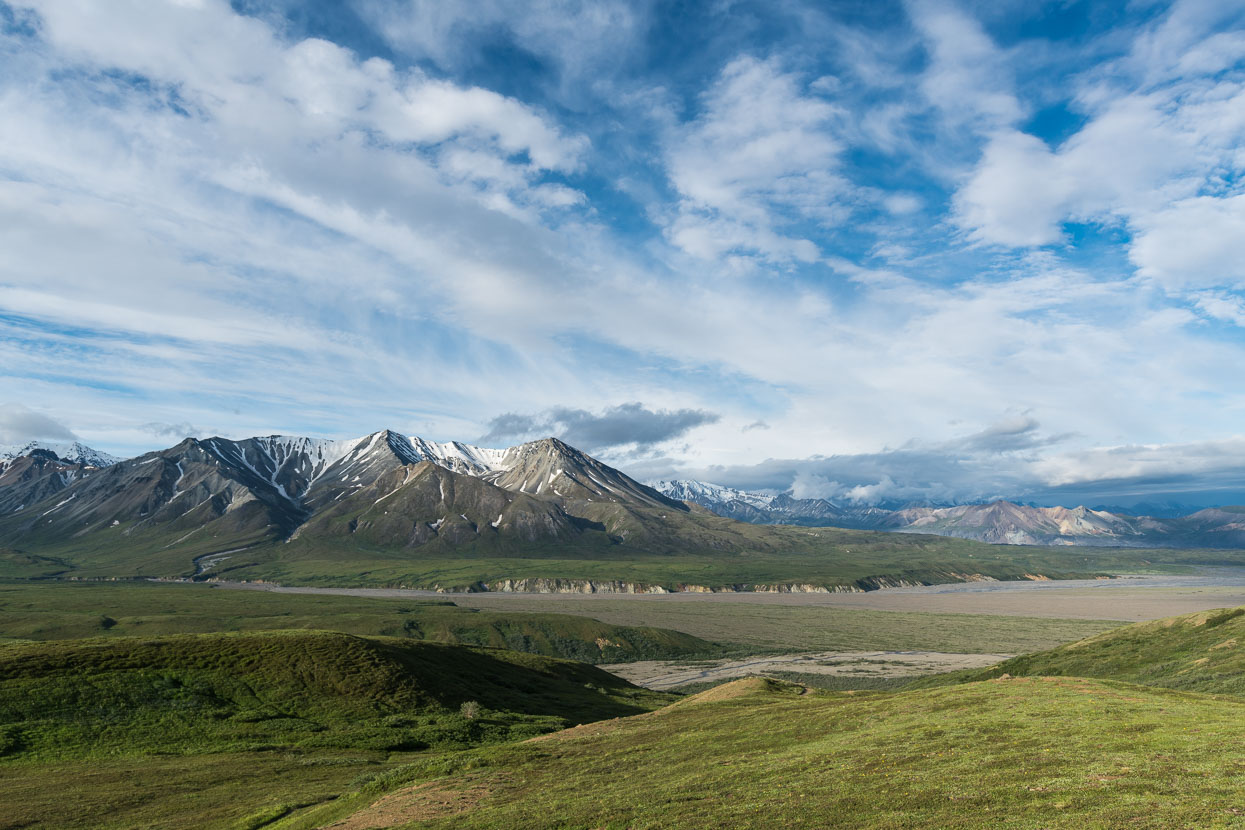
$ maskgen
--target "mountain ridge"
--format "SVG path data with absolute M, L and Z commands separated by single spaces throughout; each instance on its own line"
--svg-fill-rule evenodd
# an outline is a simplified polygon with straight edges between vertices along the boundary
M 382 430 L 352 441 L 325 441 L 289 436 L 187 438 L 176 445 L 97 469 L 68 481 L 48 475 L 61 489 L 0 514 L 0 570 L 25 577 L 94 578 L 130 577 L 260 579 L 294 584 L 378 585 L 467 591 L 479 586 L 568 585 L 573 590 L 620 586 L 619 590 L 752 590 L 849 590 L 967 579 L 1100 574 L 1102 566 L 1080 557 L 996 554 L 973 542 L 952 543 L 929 536 L 900 537 L 869 531 L 747 524 L 671 498 L 553 437 L 497 451 L 460 443 L 441 444 Z
M 929 534 L 980 541 L 992 544 L 1124 547 L 1200 547 L 1233 548 L 1245 546 L 1245 508 L 1226 507 L 1202 509 L 1186 515 L 1167 517 L 1128 514 L 1086 507 L 1042 507 L 1001 499 L 985 503 L 947 506 L 908 506 L 891 509 L 875 506 L 841 505 L 825 499 L 796 499 L 788 492 L 775 495 L 744 491 L 700 481 L 670 480 L 653 482 L 662 493 L 696 503 L 720 515 L 757 524 L 791 524 Z
M 664 480 L 645 485 L 552 436 L 506 448 L 487 448 L 457 441 L 439 442 L 385 428 L 357 439 L 322 439 L 278 434 L 234 440 L 221 437 L 187 438 L 170 448 L 123 460 L 76 443 L 29 442 L 0 449 L 0 517 L 23 515 L 25 532 L 56 523 L 60 513 L 73 517 L 75 537 L 107 525 L 134 523 L 126 532 L 161 523 L 191 531 L 214 522 L 241 546 L 270 537 L 292 539 L 318 513 L 341 515 L 343 500 L 363 512 L 365 505 L 350 497 L 384 481 L 390 490 L 372 493 L 373 504 L 416 481 L 406 474 L 400 483 L 389 474 L 424 462 L 487 486 L 463 486 L 469 502 L 462 510 L 420 496 L 422 525 L 403 530 L 409 547 L 445 535 L 463 542 L 462 522 L 477 536 L 502 527 L 513 493 L 561 503 L 561 510 L 527 505 L 516 513 L 512 525 L 529 544 L 537 539 L 535 528 L 542 525 L 552 540 L 585 539 L 585 529 L 603 531 L 614 540 L 644 536 L 647 521 L 633 511 L 672 510 L 686 513 L 692 504 L 725 518 L 756 525 L 782 525 L 928 534 L 997 544 L 1114 547 L 1245 547 L 1245 516 L 1239 508 L 1208 508 L 1178 517 L 1137 516 L 1086 507 L 1039 507 L 1006 500 L 954 506 L 907 505 L 890 508 L 743 490 L 695 480 Z M 115 491 L 100 515 L 82 509 L 76 491 L 35 517 L 24 512 L 79 483 L 97 476 Z M 0 527 L 0 541 L 11 542 L 24 533 L 6 535 Z M 366 527 L 394 524 L 373 518 Z
M 52 453 L 57 459 L 65 462 L 97 467 L 106 467 L 123 459 L 87 446 L 78 441 L 66 442 L 51 442 L 34 440 L 23 443 L 0 445 L 0 464 L 25 456 L 29 456 L 32 452 L 41 450 Z

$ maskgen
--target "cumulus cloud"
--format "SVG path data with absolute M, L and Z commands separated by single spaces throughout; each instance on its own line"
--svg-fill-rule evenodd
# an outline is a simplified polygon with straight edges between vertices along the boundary
M 1130 257 L 1138 266 L 1139 273 L 1174 288 L 1216 286 L 1245 289 L 1245 194 L 1225 197 L 1200 196 L 1178 201 L 1158 211 L 1138 218 L 1138 234 L 1130 250 Z M 1241 96 L 1241 106 L 1245 108 L 1245 95 Z
M 626 446 L 646 448 L 681 437 L 694 428 L 718 422 L 720 415 L 699 409 L 664 410 L 648 408 L 639 403 L 632 402 L 612 407 L 596 413 L 581 409 L 558 407 L 536 414 L 505 413 L 490 421 L 488 432 L 478 440 L 482 443 L 528 440 L 553 435 L 580 449 L 590 452 Z
M 1050 145 L 1011 122 L 1000 122 L 990 131 L 976 167 L 964 178 L 953 199 L 953 220 L 978 242 L 1011 247 L 1030 247 L 1065 243 L 1064 225 L 1075 222 L 1127 228 L 1132 236 L 1127 253 L 1140 275 L 1175 293 L 1191 288 L 1245 286 L 1241 263 L 1245 255 L 1245 199 L 1232 184 L 1245 170 L 1239 139 L 1245 124 L 1245 79 L 1223 70 L 1245 61 L 1245 38 L 1240 11 L 1221 4 L 1182 0 L 1141 30 L 1124 58 L 1084 72 L 1068 106 L 1086 122 L 1064 141 Z
M 55 419 L 19 403 L 0 403 L 0 444 L 16 444 L 34 440 L 77 440 L 77 436 L 67 427 Z
M 140 425 L 138 429 L 164 439 L 179 440 L 188 437 L 196 437 L 203 435 L 205 431 L 188 422 L 174 423 L 153 422 Z
M 940 442 L 912 440 L 902 446 L 877 452 L 766 460 L 757 464 L 684 469 L 650 477 L 697 478 L 742 489 L 790 493 L 797 498 L 820 498 L 843 504 L 959 503 L 1023 497 L 1039 489 L 1056 485 L 1039 469 L 1045 458 L 1040 450 L 1061 445 L 1071 436 L 1046 434 L 1032 414 L 1011 414 L 981 430 Z
M 978 452 L 1000 453 L 1031 449 L 1060 443 L 1071 437 L 1070 435 L 1044 435 L 1039 432 L 1041 424 L 1028 413 L 1008 417 L 976 433 L 957 441 L 951 442 L 948 446 L 953 447 L 957 446 L 969 451 Z
M 982 128 L 995 127 L 1013 122 L 1022 115 L 1023 110 L 1013 90 L 1013 74 L 1005 56 L 984 31 L 981 23 L 950 2 L 916 0 L 907 4 L 908 13 L 927 46 L 928 64 L 920 78 L 921 89 L 928 101 L 955 122 Z
M 809 262 L 820 256 L 818 245 L 784 227 L 800 219 L 828 223 L 843 213 L 834 207 L 849 186 L 835 168 L 843 145 L 834 135 L 835 123 L 843 117 L 840 109 L 811 90 L 797 74 L 784 72 L 779 61 L 740 57 L 726 65 L 712 88 L 703 96 L 700 116 L 674 130 L 667 139 L 667 166 L 670 180 L 682 199 L 666 230 L 668 238 L 678 247 L 700 259 L 714 260 L 729 254 L 753 256 L 776 262 Z
M 435 0 L 400 0 L 396 1 L 362 0 L 355 5 L 395 49 L 451 69 L 476 63 L 479 59 L 475 49 L 480 42 L 498 41 L 499 35 L 521 50 L 553 64 L 563 77 L 563 93 L 571 96 L 584 92 L 569 83 L 591 72 L 598 74 L 616 69 L 621 57 L 634 49 L 636 40 L 648 24 L 645 4 L 620 0 L 481 0 L 468 4 L 446 3 Z
M 1206 440 L 1238 431 L 1245 349 L 1227 324 L 1243 320 L 1237 261 L 1242 117 L 1237 23 L 1206 2 L 1124 13 L 1126 25 L 1070 38 L 1018 35 L 1003 48 L 989 42 L 986 6 L 911 3 L 908 15 L 852 15 L 853 4 L 767 5 L 764 26 L 749 27 L 737 4 L 679 6 L 687 22 L 653 26 L 662 10 L 631 2 L 354 3 L 376 30 L 349 41 L 332 24 L 310 32 L 292 3 L 9 1 L 0 17 L 0 394 L 57 412 L 91 413 L 81 434 L 118 436 L 109 451 L 139 453 L 171 438 L 133 425 L 210 426 L 232 436 L 288 432 L 348 438 L 393 423 L 436 439 L 467 438 L 494 412 L 514 415 L 496 429 L 516 438 L 552 432 L 582 444 L 615 442 L 623 434 L 589 430 L 603 401 L 649 401 L 647 412 L 722 414 L 685 432 L 659 418 L 652 434 L 673 468 L 741 470 L 740 479 L 864 499 L 1022 492 L 1033 480 L 1031 459 L 1108 446 Z M 1041 133 L 1028 117 L 1044 106 L 1066 110 L 1067 132 Z M 1105 237 L 1079 251 L 1067 222 L 1090 223 Z M 1011 425 L 968 427 L 995 410 L 1013 413 Z M 1049 15 L 1012 4 L 1006 10 L 1037 26 Z M 626 461 L 656 466 L 655 451 Z

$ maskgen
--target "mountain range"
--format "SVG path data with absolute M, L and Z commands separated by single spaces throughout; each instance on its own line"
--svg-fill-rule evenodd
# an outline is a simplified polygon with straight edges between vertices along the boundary
M 329 538 L 347 535 L 365 543 L 414 547 L 435 542 L 464 543 L 484 536 L 529 541 L 552 538 L 564 541 L 609 526 L 625 538 L 625 512 L 636 507 L 687 513 L 692 509 L 637 482 L 553 438 L 497 451 L 454 442 L 438 443 L 385 430 L 356 440 L 334 441 L 273 435 L 242 440 L 188 438 L 172 448 L 97 467 L 38 448 L 3 462 L 5 528 L 14 539 L 82 538 L 114 527 L 133 539 L 170 532 L 183 542 L 195 534 L 249 545 L 267 539 Z M 571 515 L 563 504 L 576 503 L 581 508 Z
M 1219 508 L 1176 520 L 1128 517 L 1080 508 L 1031 508 L 1005 502 L 947 508 L 843 508 L 825 500 L 747 493 L 695 482 L 665 482 L 660 489 L 646 485 L 553 437 L 499 450 L 423 439 L 385 429 L 357 439 L 339 441 L 276 435 L 244 439 L 188 438 L 173 447 L 122 461 L 68 446 L 65 457 L 42 445 L 0 461 L 0 576 L 76 578 L 234 578 L 308 584 L 392 585 L 453 590 L 652 591 L 679 590 L 867 590 L 883 586 L 967 580 L 1103 574 L 1158 562 L 1146 551 L 1106 552 L 1122 547 L 1245 547 L 1245 514 Z M 1194 553 L 1163 555 L 1162 562 L 1221 564 L 1238 556 L 1230 551 Z
M 4 461 L 0 476 L 0 576 L 74 578 L 154 577 L 241 578 L 308 584 L 392 585 L 463 590 L 651 591 L 674 590 L 859 590 L 897 584 L 1048 574 L 1100 574 L 1099 564 L 1084 557 L 1002 554 L 976 542 L 833 528 L 759 525 L 721 516 L 695 503 L 663 494 L 553 437 L 500 450 L 456 442 L 434 442 L 384 429 L 358 439 L 338 441 L 289 436 L 188 438 L 170 448 L 100 466 L 109 459 L 76 451 L 65 458 L 42 446 Z
M 700 481 L 667 480 L 654 482 L 654 488 L 672 498 L 701 505 L 717 514 L 752 523 L 838 527 L 940 535 L 997 544 L 1024 545 L 1072 545 L 1126 547 L 1191 547 L 1234 548 L 1245 547 L 1245 507 L 1216 507 L 1176 517 L 1139 516 L 1085 507 L 1038 507 L 1001 500 L 983 504 L 948 506 L 908 506 L 893 508 L 836 503 L 822 498 L 798 499 L 787 493 L 772 494 L 745 491 Z

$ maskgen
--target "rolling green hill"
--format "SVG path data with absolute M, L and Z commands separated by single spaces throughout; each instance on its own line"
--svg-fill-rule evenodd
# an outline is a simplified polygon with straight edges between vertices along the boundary
M 628 828 L 1105 828 L 1240 827 L 1245 819 L 1245 771 L 1239 756 L 1245 710 L 1242 702 L 1110 682 L 1063 678 L 1021 678 L 902 693 L 820 693 L 777 681 L 754 678 L 719 687 L 651 714 L 585 726 L 526 743 L 465 753 L 454 770 L 410 769 L 411 780 L 380 799 L 364 795 L 277 823 L 280 830 L 320 826 L 369 800 L 350 826 L 429 828 L 609 827 Z
M 1182 617 L 1127 627 L 1002 665 L 1051 676 L 1015 676 L 891 692 L 825 692 L 778 680 L 750 677 L 681 699 L 640 690 L 589 666 L 505 651 L 312 631 L 15 642 L 0 647 L 0 784 L 7 796 L 0 827 L 132 828 L 180 826 L 306 830 L 349 819 L 342 827 L 483 828 L 558 827 L 1148 828 L 1245 826 L 1244 700 L 1233 697 L 1244 608 Z M 1213 690 L 1213 696 L 1160 685 Z
M 0 827 L 233 827 L 256 812 L 332 798 L 357 777 L 381 774 L 398 762 L 430 758 L 474 746 L 529 737 L 577 723 L 644 712 L 671 700 L 584 664 L 507 651 L 312 631 L 98 639 L 0 645 L 0 787 L 6 794 Z
M 1020 656 L 984 670 L 949 674 L 916 681 L 916 686 L 991 679 L 1002 676 L 1071 676 L 1107 679 L 1174 689 L 1245 697 L 1245 607 L 1201 612 L 1131 625 L 1049 650 Z
M 0 723 L 5 724 L 5 756 L 57 757 L 246 750 L 274 742 L 292 746 L 415 749 L 444 744 L 457 746 L 541 732 L 573 722 L 637 713 L 662 696 L 632 687 L 614 676 L 583 664 L 508 651 L 311 631 L 177 636 L 154 638 L 117 638 L 0 645 Z M 472 699 L 493 715 L 473 722 L 458 716 L 459 706 Z

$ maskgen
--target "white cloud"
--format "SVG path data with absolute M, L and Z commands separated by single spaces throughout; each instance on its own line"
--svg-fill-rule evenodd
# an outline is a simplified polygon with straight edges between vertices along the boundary
M 993 129 L 1013 123 L 1022 116 L 1023 110 L 1012 89 L 1013 79 L 1008 61 L 982 28 L 981 24 L 951 3 L 938 0 L 914 0 L 907 4 L 908 14 L 927 45 L 928 64 L 920 79 L 921 90 L 928 102 L 940 110 L 950 122 L 978 129 Z
M 1210 318 L 1233 323 L 1239 326 L 1245 327 L 1245 300 L 1240 297 L 1217 292 L 1200 292 L 1193 295 L 1195 307 Z
M 1134 96 L 1113 102 L 1055 151 L 1035 137 L 1012 129 L 995 134 L 987 144 L 979 165 L 955 196 L 956 221 L 980 241 L 1016 247 L 1044 245 L 1061 241 L 1061 223 L 1072 220 L 1109 223 L 1120 220 L 1135 221 L 1161 208 L 1169 200 L 1194 193 L 1215 161 L 1192 127 L 1204 122 L 1183 112 L 1163 112 L 1171 102 L 1164 96 Z
M 1169 206 L 1137 218 L 1138 232 L 1129 253 L 1138 268 L 1138 272 L 1174 289 L 1205 286 L 1224 286 L 1245 290 L 1245 194 L 1227 197 L 1201 196 L 1174 202 Z
M 555 65 L 561 78 L 562 94 L 576 96 L 609 71 L 615 71 L 648 25 L 647 2 L 626 2 L 622 0 L 479 0 L 469 3 L 449 3 L 438 0 L 361 0 L 354 5 L 378 29 L 390 45 L 404 53 L 431 60 L 444 67 L 453 68 L 478 60 L 474 51 L 481 42 L 495 41 L 500 31 L 518 47 Z
M 910 194 L 899 193 L 889 195 L 884 198 L 883 203 L 888 212 L 896 216 L 905 216 L 919 211 L 923 206 L 922 200 L 917 196 Z
M 957 193 L 955 199 L 957 222 L 963 227 L 970 228 L 974 237 L 980 241 L 1016 247 L 1050 244 L 1060 240 L 1059 226 L 1067 212 L 1068 194 L 1076 185 L 1066 172 L 1059 170 L 1049 149 L 1036 137 L 1010 130 L 999 134 L 987 145 L 980 163 L 973 175 Z
M 386 425 L 447 439 L 480 435 L 494 412 L 605 411 L 638 399 L 654 410 L 722 412 L 721 421 L 699 425 L 681 464 L 730 465 L 780 458 L 877 453 L 916 434 L 937 447 L 970 433 L 993 442 L 1029 441 L 1023 422 L 982 434 L 1003 413 L 1032 412 L 1051 436 L 1082 431 L 1084 446 L 1180 441 L 1237 431 L 1244 397 L 1231 367 L 1245 365 L 1240 343 L 1209 337 L 1201 319 L 1236 319 L 1224 272 L 1237 250 L 1222 234 L 1179 263 L 1165 260 L 1163 210 L 1189 211 L 1188 224 L 1231 228 L 1232 171 L 1239 168 L 1241 116 L 1232 83 L 1142 91 L 1124 101 L 1084 97 L 1091 124 L 1072 140 L 1050 148 L 1014 129 L 1006 58 L 967 17 L 941 8 L 917 12 L 933 55 L 925 82 L 903 73 L 880 46 L 861 67 L 886 114 L 852 100 L 859 78 L 832 83 L 798 53 L 769 60 L 733 55 L 705 89 L 639 89 L 627 114 L 644 109 L 642 127 L 601 118 L 617 143 L 603 151 L 557 120 L 583 124 L 602 113 L 543 109 L 477 85 L 361 58 L 321 39 L 294 41 L 221 3 L 49 3 L 41 37 L 5 36 L 0 101 L 0 391 L 52 413 L 90 412 L 94 425 L 73 423 L 84 439 L 121 452 L 151 448 L 150 424 L 201 424 L 236 436 L 292 429 L 345 436 Z M 944 247 L 959 247 L 937 215 L 945 197 L 917 168 L 931 158 L 960 153 L 969 135 L 994 137 L 978 186 L 961 197 L 966 226 L 986 240 L 1025 247 L 1056 238 L 1067 215 L 1129 224 L 1150 280 L 1065 268 L 1053 257 L 940 258 Z M 588 6 L 547 3 L 528 31 L 516 6 L 466 6 L 410 4 L 400 25 L 426 22 L 409 51 L 445 49 L 443 66 L 471 62 L 452 33 L 501 26 L 563 68 L 613 61 L 611 25 L 625 49 L 636 29 Z M 855 146 L 893 158 L 898 192 L 850 181 Z M 608 227 L 610 213 L 625 214 L 614 185 L 651 210 L 665 236 Z M 808 487 L 876 487 L 887 470 L 851 478 L 811 470 Z M 852 235 L 891 264 L 885 272 L 862 269 L 837 242 Z M 655 112 L 682 96 L 694 102 L 685 123 L 662 122 Z M 630 187 L 609 179 L 619 145 L 629 153 Z M 907 482 L 892 472 L 899 493 L 932 492 L 947 481 Z M 1200 287 L 1197 302 L 1163 295 L 1175 283 Z M 912 118 L 933 108 L 940 123 L 914 133 Z M 1190 419 L 1188 400 L 1213 401 Z M 985 489 L 1013 481 L 985 476 Z
M 1245 477 L 1240 473 L 1245 466 L 1245 438 L 1234 436 L 1212 441 L 1184 443 L 1098 447 L 1037 460 L 1032 467 L 1041 485 L 1052 488 L 1094 485 L 1105 488 L 1110 483 L 1123 488 L 1131 487 L 1140 491 L 1166 487 L 1172 489 L 1245 487 Z
M 1062 242 L 1062 223 L 1073 221 L 1125 227 L 1134 235 L 1128 252 L 1139 273 L 1176 292 L 1187 286 L 1239 286 L 1242 282 L 1241 262 L 1245 235 L 1245 205 L 1235 183 L 1245 171 L 1245 151 L 1240 138 L 1245 125 L 1245 82 L 1237 75 L 1220 76 L 1222 69 L 1245 60 L 1245 37 L 1238 32 L 1211 34 L 1214 26 L 1235 15 L 1222 5 L 1183 1 L 1138 36 L 1130 55 L 1113 65 L 1087 72 L 1075 100 L 1089 117 L 1085 126 L 1055 148 L 1010 126 L 990 136 L 975 170 L 965 178 L 954 199 L 954 219 L 976 241 L 1012 247 L 1030 247 Z
M 793 261 L 810 262 L 821 254 L 814 242 L 784 228 L 788 223 L 805 220 L 826 224 L 840 219 L 844 211 L 838 203 L 848 185 L 835 168 L 842 146 L 832 133 L 843 113 L 830 102 L 807 91 L 799 76 L 783 72 L 777 61 L 743 57 L 730 62 L 702 100 L 700 116 L 674 130 L 666 141 L 668 175 L 681 200 L 676 213 L 666 231 L 673 244 L 701 259 L 711 260 L 735 253 L 778 262 Z
M 50 416 L 32 409 L 23 404 L 10 402 L 0 404 L 0 444 L 18 444 L 33 440 L 76 440 L 77 436 L 66 426 Z

